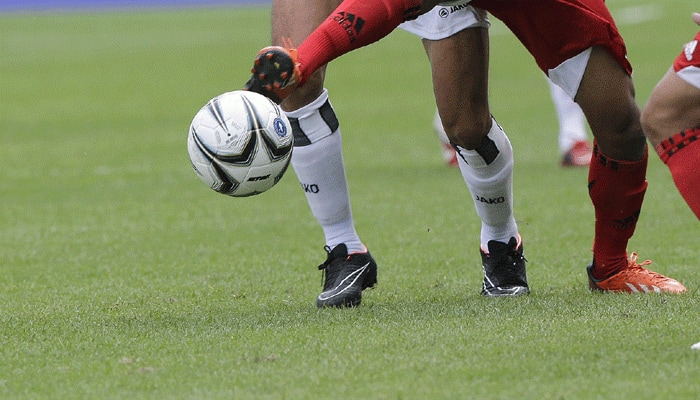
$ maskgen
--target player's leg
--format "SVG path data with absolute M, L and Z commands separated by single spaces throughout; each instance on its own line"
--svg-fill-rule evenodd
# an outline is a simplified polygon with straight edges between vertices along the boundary
M 345 0 L 302 42 L 284 43 L 284 46 L 273 46 L 262 49 L 256 57 L 252 77 L 246 85 L 247 89 L 263 94 L 277 102 L 286 97 L 299 86 L 303 86 L 315 71 L 341 55 L 379 40 L 387 35 L 403 22 L 413 19 L 434 7 L 439 0 Z M 298 3 L 293 3 L 288 7 L 298 7 L 301 18 L 288 18 L 287 23 L 291 26 L 296 23 L 306 23 L 305 9 Z M 299 49 L 293 49 L 292 45 L 299 45 Z
M 647 147 L 640 121 L 640 112 L 635 101 L 631 73 L 632 69 L 626 57 L 625 45 L 603 0 L 533 0 L 520 2 L 520 8 L 512 7 L 509 3 L 476 0 L 505 23 L 525 45 L 548 76 L 578 102 L 586 116 L 596 141 L 588 179 L 589 194 L 595 209 L 595 233 L 593 247 L 593 262 L 588 269 L 591 289 L 611 291 L 661 291 L 677 293 L 687 290 L 678 282 L 641 267 L 647 263 L 637 264 L 634 253 L 628 259 L 627 244 L 635 230 L 646 188 Z
M 512 173 L 513 169 L 513 157 L 511 145 L 505 133 L 491 116 L 488 101 L 488 31 L 486 27 L 473 27 L 459 32 L 448 38 L 440 40 L 423 40 L 425 49 L 431 63 L 435 96 L 441 118 L 447 135 L 457 151 L 460 170 L 469 189 L 477 212 L 482 221 L 480 238 L 482 260 L 485 274 L 482 294 L 488 296 L 511 296 L 529 293 L 522 245 L 513 213 Z
M 558 141 L 562 166 L 589 166 L 593 148 L 589 145 L 585 117 L 581 109 L 565 91 L 548 79 L 547 80 L 553 104 L 555 109 L 559 128 L 558 133 Z
M 281 103 L 291 122 L 295 139 L 295 146 L 291 163 L 304 191 L 312 213 L 322 227 L 325 238 L 325 247 L 328 252 L 328 260 L 322 264 L 326 274 L 323 292 L 317 301 L 319 306 L 354 306 L 360 303 L 362 289 L 376 284 L 376 264 L 361 241 L 355 229 L 350 204 L 349 194 L 342 154 L 341 134 L 335 112 L 328 98 L 328 92 L 323 88 L 325 71 L 325 66 L 316 70 L 309 78 L 307 84 L 295 91 Z M 282 38 L 289 38 L 295 42 L 301 42 L 334 9 L 335 1 L 317 0 L 304 0 L 294 1 L 274 0 L 272 8 L 272 35 L 274 44 L 282 44 Z M 335 278 L 358 272 L 361 279 L 350 281 L 358 284 L 339 288 Z
M 595 209 L 596 219 L 593 251 L 595 267 L 591 270 L 595 278 L 604 279 L 627 268 L 627 244 L 634 232 L 646 189 L 647 148 L 640 122 L 640 112 L 634 100 L 634 90 L 631 78 L 603 47 L 594 47 L 590 53 L 590 57 L 576 96 L 576 100 L 586 115 L 596 141 L 593 158 L 589 171 L 589 193 Z
M 678 293 L 687 291 L 681 283 L 644 268 L 650 261 L 638 264 L 635 253 L 627 255 L 627 245 L 635 230 L 646 189 L 647 146 L 640 122 L 640 112 L 634 99 L 634 90 L 632 80 L 628 73 L 611 55 L 609 51 L 601 47 L 593 47 L 576 98 L 586 116 L 596 141 L 593 157 L 589 171 L 589 194 L 594 206 L 596 219 L 593 249 L 593 262 L 588 268 L 590 289 L 609 291 L 642 292 L 648 291 Z
M 451 6 L 437 7 L 416 19 L 402 24 L 398 27 L 419 37 L 423 40 L 427 51 L 433 41 L 445 41 L 442 43 L 459 43 L 463 41 L 462 36 L 451 37 L 463 30 L 479 27 L 487 28 L 491 25 L 485 13 L 468 6 L 469 0 L 460 0 Z M 451 166 L 458 166 L 456 152 L 445 132 L 439 112 L 437 109 L 433 119 L 433 128 L 442 146 L 444 161 Z M 444 52 L 454 51 L 448 46 L 444 46 Z M 439 48 L 436 53 L 443 52 Z M 479 59 L 484 56 L 480 54 Z
M 645 132 L 651 144 L 655 147 L 674 135 L 690 128 L 700 126 L 700 88 L 692 85 L 682 78 L 671 68 L 666 73 L 653 90 L 642 113 L 642 121 Z
M 592 148 L 588 140 L 585 117 L 579 106 L 558 86 L 547 79 L 558 123 L 558 143 L 561 156 L 561 165 L 567 167 L 580 167 L 589 166 L 592 153 Z M 433 127 L 442 147 L 443 158 L 448 165 L 457 166 L 456 153 L 448 139 L 438 112 L 436 112 L 433 121 Z
M 689 62 L 683 53 L 676 62 L 680 75 L 676 71 L 675 66 L 668 70 L 653 91 L 642 113 L 642 121 L 646 135 L 662 160 L 667 166 L 679 191 L 696 216 L 700 219 L 700 149 L 700 79 L 695 76 L 696 66 L 680 67 L 679 62 Z M 700 49 L 693 48 L 696 57 L 700 57 Z M 681 72 L 685 67 L 687 74 Z M 700 34 L 695 38 L 700 38 Z
M 299 83 L 303 83 L 305 76 L 321 66 L 346 53 L 375 42 L 386 36 L 400 24 L 405 21 L 411 20 L 433 8 L 440 0 L 345 0 L 340 5 L 305 42 L 299 46 L 299 59 L 301 74 Z

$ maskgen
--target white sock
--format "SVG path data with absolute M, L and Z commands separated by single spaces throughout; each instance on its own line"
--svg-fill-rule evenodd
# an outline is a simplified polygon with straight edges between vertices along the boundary
M 488 249 L 488 242 L 492 240 L 507 243 L 511 237 L 518 237 L 518 228 L 513 213 L 513 198 L 512 181 L 514 160 L 511 144 L 505 133 L 494 119 L 490 130 L 480 147 L 475 150 L 467 150 L 458 146 L 458 163 L 464 180 L 472 195 L 477 213 L 482 221 L 480 241 L 483 249 Z
M 342 143 L 340 130 L 326 90 L 320 96 L 308 105 L 287 114 L 290 118 L 295 136 L 295 146 L 291 162 L 294 170 L 305 192 L 308 203 L 314 216 L 323 229 L 326 245 L 332 248 L 341 243 L 345 243 L 349 253 L 366 251 L 355 229 L 350 204 L 349 193 L 342 155 Z
M 577 103 L 574 102 L 565 91 L 548 79 L 552 99 L 558 119 L 559 129 L 558 139 L 559 149 L 562 155 L 571 149 L 575 143 L 582 141 L 588 141 L 585 116 Z

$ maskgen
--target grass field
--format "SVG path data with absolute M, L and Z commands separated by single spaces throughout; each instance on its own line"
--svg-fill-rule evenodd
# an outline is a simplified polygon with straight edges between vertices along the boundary
M 690 292 L 681 296 L 600 295 L 588 293 L 584 268 L 591 256 L 593 211 L 586 193 L 586 171 L 558 168 L 555 116 L 545 81 L 519 43 L 497 22 L 492 29 L 491 108 L 510 136 L 516 153 L 515 210 L 525 243 L 532 294 L 526 298 L 498 300 L 480 298 L 479 223 L 459 173 L 444 166 L 430 125 L 434 109 L 428 65 L 418 39 L 399 30 L 380 43 L 344 57 L 331 65 L 327 84 L 343 127 L 346 161 L 358 231 L 380 264 L 379 288 L 365 293 L 362 307 L 351 310 L 316 310 L 315 298 L 321 287 L 322 237 L 292 171 L 272 190 L 254 198 L 231 199 L 205 188 L 191 169 L 185 148 L 187 127 L 194 113 L 212 96 L 243 86 L 255 51 L 269 43 L 269 11 L 261 7 L 202 10 L 0 15 L 0 361 L 0 399 L 504 399 L 699 399 L 700 353 L 689 348 L 700 339 L 698 250 L 698 223 L 673 186 L 668 171 L 653 153 L 650 158 L 648 190 L 642 218 L 629 248 L 654 261 L 653 269 L 684 281 Z M 689 16 L 697 1 L 608 1 L 628 42 L 640 106 L 678 53 L 697 31 Z

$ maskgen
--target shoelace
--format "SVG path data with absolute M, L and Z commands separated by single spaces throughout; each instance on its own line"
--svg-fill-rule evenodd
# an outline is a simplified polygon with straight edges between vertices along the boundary
M 331 256 L 331 249 L 328 245 L 324 246 L 324 249 L 327 253 L 327 259 L 321 264 L 318 267 L 319 270 L 325 270 L 331 262 L 332 261 Z
M 638 255 L 636 252 L 632 252 L 629 256 L 628 261 L 629 265 L 629 269 L 636 269 L 643 270 L 647 274 L 656 278 L 666 280 L 666 277 L 658 273 L 643 267 L 652 264 L 652 260 L 646 260 L 640 263 L 637 263 Z
M 637 252 L 633 252 L 629 255 L 628 262 L 628 267 L 631 269 L 640 269 L 645 270 L 652 274 L 658 275 L 660 275 L 643 267 L 649 265 L 653 262 L 650 260 L 646 260 L 640 263 L 637 262 L 638 256 Z
M 649 265 L 653 262 L 650 260 L 646 260 L 641 263 L 637 263 L 638 255 L 636 252 L 633 252 L 629 255 L 628 260 L 629 266 L 632 267 L 637 266 L 642 267 L 648 265 Z
M 330 247 L 326 245 L 324 249 L 327 253 L 327 258 L 323 263 L 318 266 L 318 269 L 322 271 L 321 284 L 321 286 L 325 289 L 326 268 L 330 265 L 331 259 L 330 255 L 331 251 Z
M 524 256 L 524 254 L 520 253 L 515 250 L 512 250 L 508 256 L 512 259 L 512 263 L 508 263 L 508 265 L 513 271 L 519 261 L 523 261 L 527 262 L 528 261 Z
M 326 261 L 319 265 L 318 269 L 322 271 L 322 286 L 325 291 L 326 287 L 327 278 L 334 278 L 334 276 L 329 276 L 328 268 L 332 263 L 335 259 L 331 258 L 331 248 L 328 246 L 324 246 L 325 251 L 328 253 Z M 334 280 L 330 279 L 328 280 Z

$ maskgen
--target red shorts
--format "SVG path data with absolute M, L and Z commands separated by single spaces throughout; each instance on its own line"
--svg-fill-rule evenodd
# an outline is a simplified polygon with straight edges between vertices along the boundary
M 627 58 L 625 44 L 603 0 L 475 0 L 470 5 L 484 9 L 503 22 L 519 39 L 533 56 L 538 65 L 545 73 L 587 49 L 594 46 L 603 46 L 631 76 L 632 68 Z
M 684 45 L 683 50 L 675 60 L 673 64 L 674 70 L 679 77 L 695 87 L 700 88 L 700 32 L 698 32 L 692 41 Z
M 695 37 L 694 40 L 684 45 L 683 51 L 676 59 L 673 65 L 675 71 L 677 72 L 684 68 L 691 66 L 700 67 L 700 46 L 697 45 L 700 40 L 700 32 L 698 32 Z

